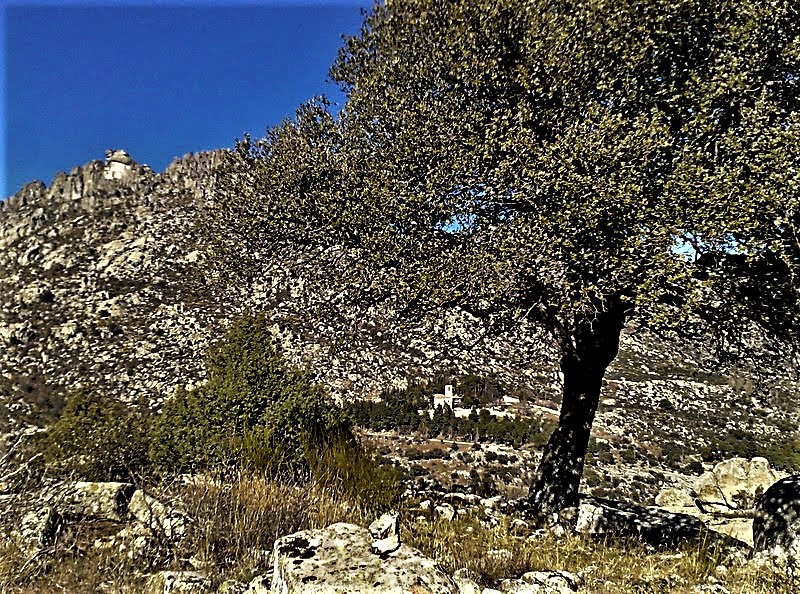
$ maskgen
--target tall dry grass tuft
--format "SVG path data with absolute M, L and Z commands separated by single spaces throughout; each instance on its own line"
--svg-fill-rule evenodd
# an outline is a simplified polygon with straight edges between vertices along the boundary
M 513 535 L 506 524 L 487 529 L 476 517 L 447 521 L 420 522 L 407 517 L 402 526 L 402 540 L 434 558 L 448 574 L 466 568 L 483 586 L 497 586 L 502 579 L 519 576 L 528 571 L 560 569 L 577 574 L 584 580 L 580 591 L 595 594 L 695 594 L 700 591 L 725 591 L 721 590 L 697 590 L 701 586 L 723 585 L 731 594 L 795 594 L 800 591 L 800 573 L 796 578 L 768 567 L 756 568 L 752 566 L 731 563 L 724 551 L 716 550 L 701 542 L 677 551 L 661 553 L 652 551 L 635 542 L 598 541 L 582 536 L 575 536 L 559 539 L 549 536 L 526 538 Z
M 116 551 L 94 547 L 91 538 L 86 538 L 94 532 L 93 526 L 86 525 L 77 527 L 86 534 L 74 544 L 69 546 L 56 546 L 49 550 L 32 554 L 21 550 L 11 541 L 0 542 L 0 591 L 4 594 L 40 594 L 46 592 L 66 592 L 72 594 L 94 594 L 100 592 L 112 592 L 116 594 L 131 594 L 142 592 L 145 580 L 141 571 L 134 566 L 127 557 Z
M 231 479 L 196 478 L 185 485 L 170 488 L 163 496 L 183 502 L 182 507 L 194 520 L 191 534 L 177 560 L 188 561 L 190 557 L 230 577 L 247 577 L 264 569 L 275 540 L 281 536 L 301 530 L 325 527 L 333 523 L 343 521 L 365 525 L 398 502 L 400 487 L 397 472 L 384 464 L 371 452 L 351 446 L 341 445 L 328 449 L 312 461 L 312 477 L 304 483 L 276 479 L 262 473 L 243 471 Z
M 262 475 L 243 473 L 231 481 L 196 480 L 184 487 L 179 495 L 185 510 L 194 520 L 191 535 L 182 548 L 185 555 L 190 555 L 223 572 L 246 573 L 262 570 L 276 538 L 300 530 L 324 526 L 353 516 L 351 504 L 319 484 L 299 485 L 274 481 Z

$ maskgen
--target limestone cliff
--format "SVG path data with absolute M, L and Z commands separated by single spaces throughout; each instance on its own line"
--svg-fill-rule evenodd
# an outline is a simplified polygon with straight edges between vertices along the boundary
M 158 405 L 177 388 L 202 381 L 204 352 L 236 315 L 249 308 L 268 312 L 276 336 L 293 365 L 310 365 L 320 379 L 340 394 L 359 396 L 379 391 L 382 386 L 432 374 L 436 369 L 485 370 L 510 381 L 538 381 L 542 362 L 531 356 L 533 344 L 512 344 L 508 338 L 483 342 L 480 325 L 461 311 L 445 312 L 440 320 L 422 324 L 397 338 L 378 309 L 367 316 L 330 301 L 336 296 L 307 281 L 312 269 L 318 274 L 321 261 L 305 259 L 299 251 L 276 253 L 265 259 L 262 276 L 249 286 L 224 285 L 209 247 L 197 227 L 204 209 L 210 208 L 214 169 L 222 154 L 215 152 L 184 156 L 160 174 L 136 163 L 125 151 L 107 151 L 106 161 L 94 161 L 56 176 L 49 187 L 39 182 L 30 183 L 0 205 L 0 383 L 14 417 L 36 415 L 40 409 L 57 408 L 64 394 L 81 386 L 110 393 L 126 401 Z

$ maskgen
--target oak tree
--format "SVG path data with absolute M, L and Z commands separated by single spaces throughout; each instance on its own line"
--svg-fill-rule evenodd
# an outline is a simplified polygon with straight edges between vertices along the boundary
M 713 335 L 720 356 L 775 353 L 770 344 L 794 345 L 797 337 L 800 248 L 797 235 L 800 131 L 800 15 L 792 0 L 403 0 L 378 3 L 366 17 L 359 35 L 347 39 L 330 72 L 348 98 L 337 116 L 324 101 L 311 102 L 262 140 L 240 142 L 221 177 L 225 216 L 236 220 L 251 246 L 280 237 L 319 246 L 349 246 L 358 277 L 374 296 L 389 295 L 408 311 L 436 311 L 436 307 L 462 307 L 501 329 L 525 319 L 546 330 L 557 344 L 564 387 L 559 424 L 548 443 L 531 490 L 531 507 L 542 514 L 576 505 L 584 459 L 606 369 L 617 355 L 622 330 L 633 323 L 676 332 L 686 338 Z

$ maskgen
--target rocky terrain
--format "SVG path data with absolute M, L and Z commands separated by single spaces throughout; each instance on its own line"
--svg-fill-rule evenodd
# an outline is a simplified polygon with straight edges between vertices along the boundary
M 325 265 L 337 266 L 333 258 L 311 260 L 300 249 L 278 251 L 265 258 L 261 276 L 247 286 L 230 283 L 202 230 L 207 210 L 214 207 L 214 168 L 223 158 L 221 151 L 184 156 L 159 174 L 137 163 L 123 151 L 108 151 L 106 158 L 56 175 L 49 186 L 31 182 L 0 206 L 0 431 L 34 423 L 58 411 L 67 393 L 83 386 L 131 403 L 157 407 L 179 387 L 203 381 L 205 351 L 237 315 L 250 308 L 266 312 L 290 363 L 309 366 L 317 379 L 345 398 L 375 395 L 386 386 L 401 386 L 445 369 L 453 373 L 480 372 L 495 377 L 511 391 L 524 394 L 532 405 L 526 413 L 552 419 L 558 414 L 558 370 L 546 341 L 531 330 L 488 339 L 479 322 L 460 310 L 444 311 L 440 318 L 397 331 L 385 311 L 349 309 L 346 301 L 328 292 L 318 282 Z M 798 422 L 793 375 L 767 369 L 730 369 L 710 366 L 703 352 L 632 329 L 625 335 L 622 351 L 607 375 L 587 477 L 593 487 L 616 488 L 625 482 L 618 471 L 620 463 L 636 470 L 646 480 L 627 489 L 651 499 L 664 482 L 663 471 L 677 470 L 692 461 L 720 459 L 735 454 L 776 456 L 772 461 L 784 466 L 792 455 Z
M 216 158 L 214 154 L 187 156 L 159 174 L 136 164 L 123 153 L 111 153 L 105 162 L 95 161 L 56 176 L 49 187 L 35 181 L 1 204 L 0 215 L 0 308 L 1 374 L 12 418 L 34 415 L 58 407 L 65 393 L 82 385 L 110 391 L 126 401 L 147 402 L 163 397 L 176 383 L 201 376 L 202 354 L 226 306 L 198 288 L 205 280 L 195 274 L 202 255 L 196 248 L 191 222 L 208 191 L 209 172 Z
M 185 486 L 155 495 L 131 483 L 59 481 L 16 496 L 0 495 L 0 521 L 13 508 L 16 516 L 6 534 L 28 561 L 21 570 L 38 558 L 84 547 L 83 555 L 99 555 L 123 560 L 141 569 L 127 579 L 124 590 L 154 594 L 177 592 L 244 594 L 320 592 L 494 594 L 557 594 L 623 591 L 607 577 L 624 578 L 626 591 L 669 591 L 684 584 L 683 592 L 729 592 L 722 581 L 737 585 L 737 575 L 763 572 L 761 579 L 776 571 L 786 587 L 786 551 L 794 554 L 800 538 L 796 521 L 785 522 L 800 503 L 796 477 L 781 480 L 763 459 L 733 459 L 720 464 L 694 482 L 691 493 L 668 489 L 659 496 L 661 507 L 646 507 L 585 496 L 577 509 L 566 510 L 554 524 L 536 529 L 524 514 L 524 501 L 459 493 L 406 497 L 402 512 L 387 512 L 365 528 L 348 520 L 276 536 L 268 549 L 240 550 L 247 577 L 222 579 L 213 547 L 202 537 L 209 513 L 221 513 L 200 503 L 214 491 L 237 490 L 241 496 L 242 484 L 224 484 L 208 476 L 184 477 Z M 648 547 L 650 566 L 685 556 L 668 552 L 701 542 L 715 550 L 712 572 L 693 585 L 676 573 L 669 576 L 666 590 L 647 589 L 664 587 L 663 578 L 614 574 L 614 569 L 600 568 L 573 553 L 567 572 L 563 551 L 555 557 L 560 566 L 545 567 L 552 548 L 569 547 L 573 536 L 605 542 L 633 537 Z M 458 537 L 454 559 L 439 551 L 435 560 L 418 549 L 430 532 Z M 523 571 L 516 577 L 492 580 L 491 573 L 502 568 L 506 571 L 532 553 L 539 569 Z M 713 510 L 731 511 L 728 504 L 750 500 L 745 515 L 756 501 L 756 514 L 719 518 Z M 113 576 L 92 576 L 103 580 L 80 591 L 121 591 Z M 253 527 L 221 516 L 223 530 L 245 530 Z M 701 498 L 703 509 L 692 503 L 691 496 Z M 260 505 L 272 506 L 269 496 Z M 212 508 L 220 502 L 211 496 Z
M 486 367 L 506 378 L 535 377 L 540 369 L 527 353 L 513 353 L 508 341 L 484 342 L 479 354 L 466 357 L 447 336 L 472 340 L 481 329 L 462 312 L 448 312 L 441 320 L 403 336 L 403 344 L 396 344 L 390 328 L 382 327 L 380 317 L 355 320 L 355 312 L 339 312 L 326 319 L 309 319 L 309 301 L 319 303 L 330 297 L 305 284 L 303 272 L 318 265 L 304 261 L 300 253 L 277 253 L 265 263 L 262 277 L 250 286 L 236 286 L 222 282 L 210 247 L 198 229 L 210 204 L 214 168 L 222 153 L 187 155 L 159 174 L 135 163 L 124 151 L 109 151 L 105 161 L 95 161 L 56 176 L 49 186 L 34 181 L 0 205 L 0 393 L 13 418 L 31 417 L 58 406 L 65 393 L 82 386 L 107 392 L 128 402 L 158 405 L 179 386 L 191 385 L 203 379 L 203 358 L 208 346 L 231 320 L 247 308 L 266 310 L 274 323 L 274 332 L 293 364 L 310 364 L 319 379 L 341 394 L 361 396 L 432 373 L 435 365 Z M 441 344 L 420 338 L 431 333 L 445 337 Z
M 182 539 L 193 518 L 178 499 L 174 508 L 130 484 L 56 482 L 20 495 L 9 486 L 22 475 L 4 466 L 22 433 L 30 434 L 58 415 L 67 394 L 83 388 L 140 407 L 159 408 L 177 389 L 205 381 L 204 354 L 232 321 L 248 310 L 264 311 L 289 363 L 304 366 L 340 400 L 375 396 L 387 387 L 402 387 L 445 371 L 452 377 L 473 372 L 493 377 L 522 402 L 505 410 L 510 415 L 538 418 L 549 427 L 558 417 L 559 379 L 550 346 L 533 328 L 519 328 L 512 334 L 489 337 L 478 320 L 459 310 L 443 311 L 438 318 L 396 328 L 390 310 L 372 307 L 364 311 L 320 282 L 332 266 L 341 265 L 336 253 L 309 253 L 298 246 L 264 253 L 261 273 L 249 284 L 231 282 L 204 231 L 209 210 L 215 208 L 214 168 L 225 156 L 220 152 L 186 155 L 158 174 L 117 149 L 104 158 L 56 175 L 49 187 L 34 181 L 0 204 L 0 466 L 0 510 L 15 512 L 7 518 L 19 547 L 34 558 L 70 536 L 69 526 L 90 523 L 95 547 L 129 559 L 139 555 L 156 568 L 163 547 Z M 772 483 L 799 467 L 795 376 L 791 370 L 716 366 L 704 351 L 633 328 L 625 334 L 621 353 L 607 374 L 581 490 L 588 495 L 572 519 L 584 534 L 602 536 L 612 529 L 640 537 L 652 530 L 659 538 L 674 528 L 678 540 L 711 527 L 744 543 L 753 543 L 752 520 L 724 516 L 748 507 Z M 520 508 L 540 452 L 533 443 L 522 447 L 370 432 L 365 439 L 412 477 L 405 487 L 405 530 L 424 545 L 424 534 L 445 522 L 476 522 L 475 530 L 512 530 L 517 544 L 535 548 L 545 534 L 529 527 Z M 398 572 L 379 576 L 404 589 L 403 574 L 430 575 L 425 591 L 480 592 L 480 588 L 467 573 L 442 574 L 427 557 L 356 525 L 335 523 L 325 530 L 299 533 L 277 540 L 269 563 L 259 561 L 259 575 L 218 591 L 305 591 L 326 572 L 305 562 L 327 548 L 365 549 L 361 560 L 350 554 L 345 561 L 363 568 L 382 566 L 391 553 Z M 562 573 L 555 567 L 496 584 L 500 592 L 571 592 L 586 584 L 585 576 Z M 209 591 L 202 562 L 190 562 L 197 572 L 152 573 L 147 591 Z M 498 562 L 512 563 L 512 552 L 498 547 Z M 629 504 L 660 505 L 646 510 Z M 737 454 L 743 458 L 714 465 Z

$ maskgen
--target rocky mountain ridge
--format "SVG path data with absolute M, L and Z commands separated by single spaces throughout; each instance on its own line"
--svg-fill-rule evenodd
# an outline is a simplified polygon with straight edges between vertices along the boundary
M 277 254 L 265 264 L 264 275 L 250 287 L 221 284 L 207 244 L 196 228 L 204 209 L 210 205 L 214 166 L 221 160 L 222 152 L 200 153 L 175 160 L 161 175 L 135 163 L 124 151 L 108 151 L 105 162 L 95 161 L 56 176 L 49 187 L 38 181 L 27 185 L 0 206 L 0 379 L 8 407 L 30 415 L 36 407 L 56 407 L 65 393 L 83 387 L 108 391 L 128 402 L 158 404 L 178 387 L 202 381 L 204 351 L 230 321 L 247 308 L 267 311 L 289 360 L 295 364 L 310 364 L 319 378 L 337 391 L 362 395 L 380 390 L 387 383 L 403 383 L 410 377 L 432 373 L 431 360 L 447 366 L 456 362 L 457 352 L 444 357 L 421 338 L 427 333 L 466 333 L 468 325 L 476 322 L 455 311 L 408 337 L 400 349 L 377 320 L 356 320 L 354 311 L 338 319 L 307 320 L 308 301 L 325 299 L 303 281 L 299 254 Z M 511 378 L 519 366 L 502 341 L 486 347 L 481 364 Z M 351 330 L 354 322 L 367 329 L 361 336 Z M 22 392 L 23 399 L 8 397 L 11 391 Z
M 204 381 L 204 354 L 232 320 L 248 308 L 266 313 L 290 363 L 309 366 L 318 379 L 344 398 L 364 396 L 445 370 L 490 374 L 507 385 L 524 390 L 545 409 L 557 413 L 558 387 L 557 366 L 544 338 L 529 330 L 487 339 L 480 323 L 461 310 L 445 311 L 437 320 L 423 320 L 400 334 L 384 311 L 348 309 L 346 302 L 309 279 L 320 277 L 319 266 L 332 265 L 336 258 L 310 258 L 299 250 L 265 254 L 262 275 L 249 286 L 227 284 L 201 228 L 204 213 L 213 206 L 214 167 L 222 161 L 222 151 L 185 155 L 159 174 L 135 162 L 125 151 L 108 151 L 104 161 L 94 161 L 56 176 L 49 186 L 34 181 L 0 204 L 0 407 L 0 423 L 11 425 L 35 421 L 37 416 L 59 408 L 65 394 L 78 389 L 100 390 L 131 403 L 157 406 L 178 389 Z M 620 440 L 659 452 L 666 444 L 687 451 L 699 451 L 706 433 L 741 431 L 779 441 L 798 426 L 793 404 L 794 382 L 774 379 L 757 395 L 752 376 L 742 370 L 701 371 L 701 354 L 680 343 L 658 342 L 642 332 L 628 332 L 621 353 L 609 373 L 595 431 L 600 439 Z
M 48 188 L 38 181 L 27 185 L 3 204 L 0 213 L 0 352 L 0 371 L 7 390 L 22 390 L 25 400 L 13 399 L 9 406 L 57 406 L 64 393 L 82 386 L 114 390 L 120 398 L 131 401 L 149 400 L 179 375 L 196 376 L 202 371 L 202 358 L 197 356 L 206 346 L 205 331 L 213 321 L 215 303 L 205 295 L 196 295 L 190 283 L 175 284 L 173 280 L 187 275 L 200 258 L 187 224 L 207 197 L 209 173 L 218 154 L 190 155 L 171 164 L 161 175 L 134 163 L 123 151 L 109 152 L 105 162 L 95 161 L 56 176 Z M 176 366 L 187 371 L 176 374 Z

